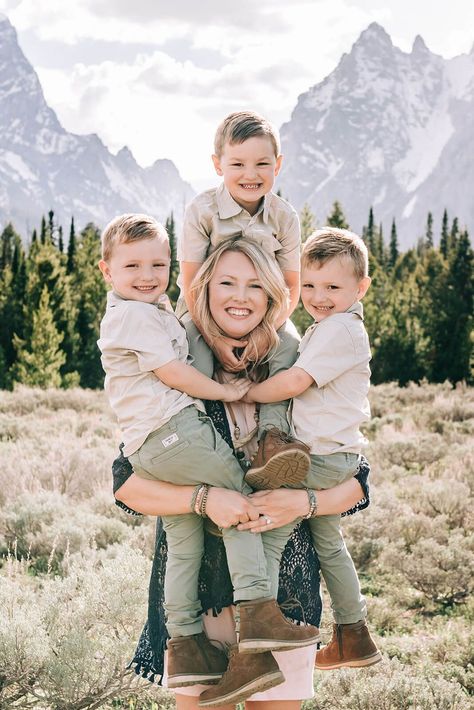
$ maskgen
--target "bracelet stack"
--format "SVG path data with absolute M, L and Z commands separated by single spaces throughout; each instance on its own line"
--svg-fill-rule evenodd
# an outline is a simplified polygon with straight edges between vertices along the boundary
M 207 484 L 198 484 L 194 489 L 190 504 L 191 511 L 204 518 L 207 518 L 206 509 L 207 502 L 210 486 Z
M 304 517 L 304 519 L 310 519 L 316 517 L 318 507 L 317 502 L 316 494 L 313 489 L 305 488 L 306 492 L 308 496 L 309 509 L 307 514 Z

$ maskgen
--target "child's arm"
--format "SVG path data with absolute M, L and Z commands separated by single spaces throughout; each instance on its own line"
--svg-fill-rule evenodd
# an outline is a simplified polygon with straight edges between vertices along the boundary
M 280 328 L 295 310 L 298 304 L 300 296 L 300 271 L 283 271 L 284 280 L 286 285 L 289 290 L 289 303 L 287 311 L 277 320 L 276 329 Z
M 295 397 L 306 391 L 315 381 L 304 369 L 294 366 L 289 369 L 281 372 L 261 383 L 252 386 L 245 397 L 245 401 L 252 402 L 266 403 L 277 402 Z
M 218 400 L 230 402 L 239 400 L 248 390 L 251 384 L 247 379 L 234 379 L 231 383 L 221 384 L 207 377 L 191 366 L 177 360 L 173 360 L 162 366 L 153 370 L 154 374 L 166 385 L 171 388 L 184 392 L 193 397 L 212 400 Z

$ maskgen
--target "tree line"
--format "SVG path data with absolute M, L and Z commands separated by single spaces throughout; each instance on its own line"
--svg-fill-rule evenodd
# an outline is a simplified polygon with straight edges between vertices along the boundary
M 106 286 L 97 267 L 100 256 L 100 231 L 92 222 L 77 234 L 73 218 L 65 241 L 62 225 L 57 225 L 52 209 L 41 221 L 39 230 L 34 230 L 26 247 L 12 224 L 6 226 L 0 236 L 0 389 L 11 389 L 17 383 L 42 387 L 69 387 L 102 388 L 103 374 L 96 342 L 106 300 Z M 461 228 L 456 216 L 450 221 L 445 210 L 439 236 L 435 238 L 432 215 L 428 212 L 425 233 L 419 236 L 416 246 L 404 252 L 400 252 L 395 221 L 386 240 L 381 224 L 377 226 L 372 207 L 362 234 L 369 250 L 372 285 L 364 301 L 365 317 L 373 352 L 372 368 L 373 382 L 396 381 L 402 385 L 410 381 L 472 381 L 473 269 L 473 252 L 466 229 Z M 170 239 L 172 258 L 169 297 L 174 305 L 178 296 L 175 222 L 172 213 L 165 223 Z M 301 211 L 302 240 L 306 239 L 317 226 L 311 210 L 306 204 Z M 341 205 L 336 201 L 325 223 L 338 227 L 349 228 Z M 310 319 L 300 304 L 292 318 L 302 333 L 310 323 Z

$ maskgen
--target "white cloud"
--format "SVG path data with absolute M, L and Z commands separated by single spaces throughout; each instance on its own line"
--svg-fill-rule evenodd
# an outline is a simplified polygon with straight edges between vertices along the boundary
M 149 164 L 159 157 L 171 157 L 187 179 L 213 176 L 209 158 L 215 126 L 231 110 L 250 107 L 269 117 L 277 125 L 288 119 L 299 94 L 324 78 L 336 66 L 343 52 L 348 52 L 360 33 L 375 19 L 387 29 L 395 44 L 408 51 L 415 35 L 421 33 L 431 50 L 458 53 L 470 49 L 473 6 L 471 0 L 450 0 L 450 4 L 433 4 L 427 0 L 387 0 L 381 3 L 374 0 L 276 0 L 241 0 L 237 3 L 224 3 L 220 0 L 133 0 L 77 0 L 71 4 L 58 0 L 0 0 L 0 5 L 20 32 L 33 33 L 45 43 L 54 40 L 57 63 L 37 68 L 47 99 L 67 129 L 77 132 L 97 132 L 107 145 L 115 150 L 127 143 L 141 164 Z M 81 45 L 85 39 L 102 47 L 102 56 L 114 42 L 114 60 L 88 64 L 88 53 L 71 71 L 63 69 L 57 42 Z M 116 43 L 141 45 L 144 52 L 125 62 Z M 204 66 L 199 65 L 203 50 L 211 50 Z

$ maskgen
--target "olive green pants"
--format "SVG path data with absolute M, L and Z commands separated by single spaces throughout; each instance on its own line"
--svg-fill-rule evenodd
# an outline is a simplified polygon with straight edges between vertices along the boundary
M 231 450 L 217 432 L 211 420 L 194 406 L 190 406 L 173 416 L 169 422 L 150 434 L 140 449 L 129 457 L 135 473 L 142 478 L 165 481 L 179 485 L 194 485 L 204 483 L 237 491 L 245 494 L 252 491 L 243 481 L 243 472 Z M 198 596 L 198 579 L 204 547 L 203 518 L 191 512 L 183 515 L 162 516 L 163 524 L 167 536 L 168 552 L 165 581 L 165 607 L 168 631 L 171 637 L 190 635 L 200 632 L 202 628 L 201 607 Z M 262 537 L 247 531 L 240 532 L 234 528 L 223 529 L 223 536 L 231 579 L 233 584 L 235 601 L 251 600 L 270 596 L 270 592 Z

